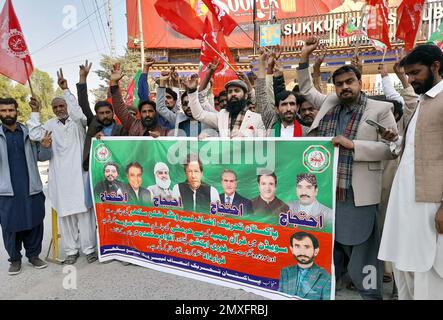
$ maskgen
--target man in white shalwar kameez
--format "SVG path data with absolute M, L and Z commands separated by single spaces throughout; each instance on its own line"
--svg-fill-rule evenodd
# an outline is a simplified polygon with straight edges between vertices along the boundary
M 53 141 L 52 150 L 53 155 L 49 165 L 49 180 L 48 190 L 53 208 L 57 211 L 62 241 L 67 256 L 64 264 L 74 264 L 79 256 L 79 247 L 86 256 L 88 262 L 91 263 L 97 260 L 96 245 L 96 230 L 95 217 L 92 209 L 88 209 L 85 204 L 85 198 L 87 175 L 82 168 L 82 155 L 86 132 L 86 119 L 75 97 L 68 89 L 67 82 L 63 77 L 62 71 L 60 69 L 58 83 L 63 92 L 63 98 L 55 98 L 52 102 L 53 113 L 57 116 L 43 125 L 40 122 L 40 113 L 34 109 L 27 124 L 30 130 L 31 140 L 40 141 L 47 131 L 51 132 Z
M 417 47 L 407 56 L 400 63 L 409 79 L 410 86 L 404 89 L 403 94 L 406 104 L 404 119 L 406 127 L 403 137 L 399 137 L 391 130 L 383 136 L 395 142 L 395 152 L 402 152 L 398 169 L 392 186 L 378 259 L 392 262 L 394 267 L 394 275 L 398 288 L 399 300 L 422 299 L 443 299 L 443 133 L 443 83 L 441 75 L 443 68 L 443 52 L 435 45 L 425 45 Z M 420 94 L 418 103 L 415 93 Z

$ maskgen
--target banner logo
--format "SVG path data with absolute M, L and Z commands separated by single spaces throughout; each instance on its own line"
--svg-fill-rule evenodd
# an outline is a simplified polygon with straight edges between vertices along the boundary
M 108 161 L 111 157 L 112 155 L 108 148 L 103 144 L 96 146 L 95 150 L 94 155 L 95 153 L 95 159 L 99 162 L 104 162 Z
M 330 162 L 331 157 L 329 151 L 324 147 L 320 145 L 313 145 L 307 148 L 303 154 L 303 163 L 306 168 L 312 173 L 321 173 L 325 171 L 329 167 L 331 160 Z

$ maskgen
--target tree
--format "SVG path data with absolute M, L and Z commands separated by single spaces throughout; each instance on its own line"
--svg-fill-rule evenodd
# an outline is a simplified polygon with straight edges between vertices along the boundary
M 34 94 L 36 95 L 41 104 L 42 108 L 40 112 L 41 114 L 41 120 L 43 123 L 45 122 L 54 116 L 52 110 L 51 103 L 53 98 L 55 97 L 54 92 L 54 80 L 50 77 L 48 73 L 36 69 L 31 76 L 31 81 L 33 85 Z
M 3 76 L 0 76 L 0 97 L 7 98 L 14 98 L 17 102 L 19 107 L 18 112 L 19 110 L 18 121 L 23 122 L 27 120 L 31 111 L 28 105 L 29 89 L 19 84 L 15 84 L 9 79 Z
M 48 73 L 35 69 L 31 77 L 34 93 L 36 95 L 42 106 L 41 115 L 41 122 L 45 122 L 54 116 L 52 111 L 51 102 L 54 97 L 53 80 Z M 10 97 L 16 99 L 19 106 L 19 112 L 18 121 L 24 123 L 30 118 L 31 110 L 28 104 L 30 97 L 30 91 L 29 87 L 18 84 L 5 77 L 0 76 L 0 97 Z
M 121 67 L 124 72 L 126 76 L 121 80 L 120 87 L 124 92 L 138 70 L 141 69 L 140 60 L 140 52 L 134 51 L 126 50 L 125 54 L 114 59 L 111 56 L 103 55 L 100 63 L 101 69 L 94 72 L 99 76 L 99 78 L 105 82 L 105 85 L 100 85 L 99 89 L 92 90 L 96 101 L 102 100 L 106 100 L 108 98 L 109 84 L 109 80 L 112 68 L 115 63 L 120 63 Z

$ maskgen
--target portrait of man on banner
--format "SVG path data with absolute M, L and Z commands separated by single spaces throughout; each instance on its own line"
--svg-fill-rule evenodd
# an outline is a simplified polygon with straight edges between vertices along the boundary
M 203 165 L 197 154 L 188 154 L 184 168 L 186 179 L 187 180 L 174 186 L 173 193 L 176 197 L 180 197 L 185 211 L 193 212 L 208 213 L 210 212 L 211 202 L 214 203 L 220 202 L 220 198 L 218 192 L 213 186 L 203 183 Z
M 291 295 L 297 296 L 303 299 L 316 300 L 331 300 L 331 276 L 326 270 L 319 266 L 314 262 L 320 251 L 319 242 L 317 238 L 310 233 L 304 232 L 295 232 L 290 238 L 290 244 L 289 248 L 297 263 L 297 264 L 282 269 L 280 274 L 279 291 Z
M 296 193 L 298 200 L 294 201 L 291 201 L 288 203 L 290 211 L 294 214 L 298 214 L 302 212 L 308 217 L 314 217 L 318 219 L 322 215 L 322 224 L 321 229 L 325 228 L 326 224 L 330 229 L 332 220 L 332 210 L 318 201 L 318 195 L 319 191 L 317 179 L 316 175 L 309 173 L 302 173 L 297 175 L 296 180 Z

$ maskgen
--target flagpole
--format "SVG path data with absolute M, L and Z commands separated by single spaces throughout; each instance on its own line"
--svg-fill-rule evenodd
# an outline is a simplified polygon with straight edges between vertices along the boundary
M 387 51 L 387 48 L 385 48 L 384 53 L 382 59 L 382 65 L 384 62 Z
M 256 55 L 256 48 L 259 47 L 260 47 L 260 45 L 256 40 L 252 39 L 248 33 L 239 25 L 238 24 L 239 29 L 252 41 L 253 41 L 254 46 L 255 50 L 254 48 L 254 52 Z M 269 53 L 273 53 L 272 52 L 268 47 L 264 46 L 263 48 L 269 52 Z
M 237 75 L 238 71 L 227 61 L 227 59 L 220 54 L 206 39 L 203 39 L 203 40 L 206 44 L 207 45 L 224 61 Z
M 238 26 L 247 36 L 249 39 L 253 41 L 253 51 L 255 55 L 257 51 L 257 43 L 256 38 L 257 34 L 256 25 L 257 7 L 256 1 L 253 1 L 253 25 L 254 39 L 251 39 L 251 38 L 248 33 L 243 30 L 238 24 Z
M 138 0 L 137 7 L 138 5 L 138 9 L 139 27 L 140 42 L 141 52 L 141 68 L 143 71 L 145 60 L 145 47 L 143 29 L 143 24 L 142 9 L 142 5 L 141 0 Z
M 23 60 L 25 67 L 26 72 L 29 86 L 30 87 L 31 95 L 32 96 L 34 97 L 34 93 L 30 77 L 28 68 L 27 64 L 25 60 Z

